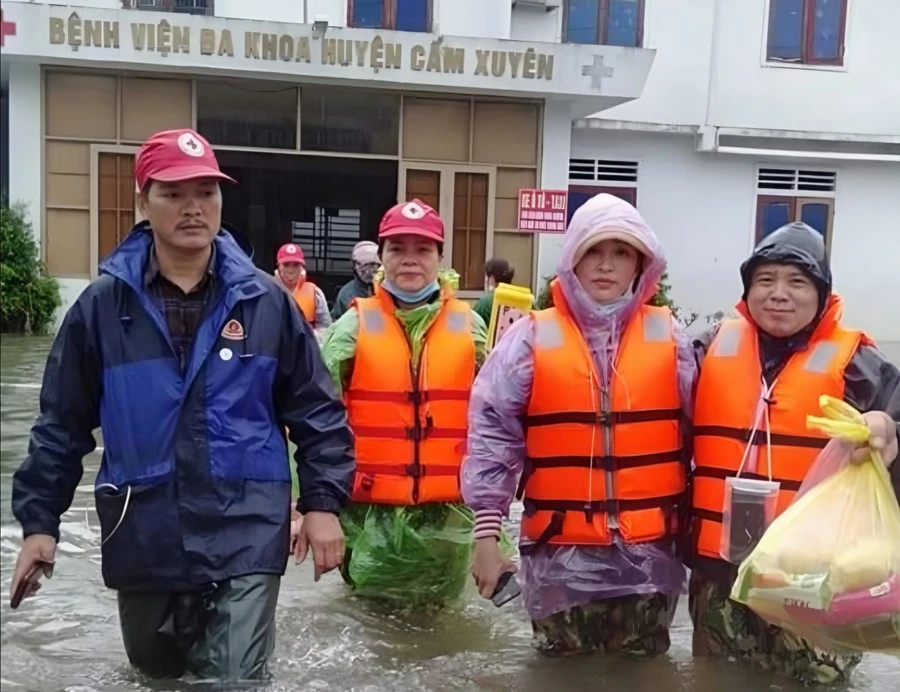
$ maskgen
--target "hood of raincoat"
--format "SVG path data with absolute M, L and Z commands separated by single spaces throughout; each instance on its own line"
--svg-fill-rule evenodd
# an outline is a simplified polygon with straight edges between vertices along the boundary
M 658 283 L 666 268 L 666 258 L 658 239 L 640 214 L 630 203 L 608 194 L 599 194 L 589 200 L 576 211 L 568 227 L 557 269 L 557 281 L 573 315 L 584 331 L 608 330 L 627 321 L 637 307 L 648 302 L 656 293 Z M 599 230 L 617 230 L 635 238 L 651 254 L 644 254 L 631 299 L 615 303 L 613 307 L 602 306 L 594 301 L 581 285 L 575 274 L 575 255 L 586 236 Z
M 829 260 L 823 236 L 805 223 L 795 222 L 784 226 L 770 234 L 759 243 L 753 253 L 741 266 L 741 275 L 744 289 L 743 300 L 746 300 L 750 286 L 754 269 L 762 262 L 772 262 L 796 265 L 810 276 L 818 288 L 820 297 L 820 310 L 824 307 L 831 292 L 833 283 Z
M 843 306 L 840 296 L 832 293 L 832 276 L 824 239 L 819 233 L 805 223 L 795 222 L 780 228 L 762 240 L 751 255 L 742 265 L 740 271 L 744 289 L 742 297 L 737 306 L 737 311 L 750 322 L 756 324 L 746 302 L 755 268 L 761 263 L 772 262 L 795 265 L 802 270 L 812 279 L 818 290 L 819 306 L 817 314 L 809 324 L 795 334 L 785 337 L 774 337 L 759 329 L 760 360 L 766 382 L 771 383 L 784 366 L 791 355 L 805 348 L 817 330 L 830 328 L 842 318 Z

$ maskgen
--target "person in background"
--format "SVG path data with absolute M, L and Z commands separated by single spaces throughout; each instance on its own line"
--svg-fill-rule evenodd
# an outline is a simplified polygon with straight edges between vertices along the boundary
M 460 595 L 466 583 L 472 548 L 472 515 L 460 506 L 459 471 L 465 449 L 468 401 L 472 382 L 485 354 L 486 327 L 468 305 L 455 297 L 451 276 L 438 270 L 444 247 L 444 222 L 434 210 L 417 199 L 394 206 L 382 218 L 378 237 L 384 277 L 376 277 L 374 297 L 356 299 L 328 334 L 321 350 L 337 387 L 346 401 L 358 459 L 353 489 L 353 505 L 341 518 L 349 540 L 342 571 L 346 581 L 361 595 L 392 602 L 401 607 L 440 605 Z
M 151 677 L 177 677 L 188 671 L 203 678 L 264 679 L 275 638 L 275 608 L 289 552 L 291 480 L 284 429 L 297 447 L 296 462 L 302 490 L 297 509 L 305 515 L 298 552 L 314 551 L 316 577 L 340 564 L 344 542 L 337 514 L 347 501 L 355 462 L 345 409 L 335 393 L 312 332 L 282 288 L 254 265 L 228 232 L 221 230 L 221 174 L 211 145 L 193 130 L 155 133 L 138 149 L 135 164 L 139 208 L 144 219 L 100 265 L 100 277 L 84 290 L 67 313 L 48 357 L 40 398 L 40 414 L 31 432 L 28 454 L 12 481 L 12 507 L 25 536 L 11 584 L 11 594 L 36 591 L 35 570 L 52 571 L 63 514 L 69 509 L 83 472 L 82 459 L 95 449 L 94 428 L 102 428 L 104 452 L 94 491 L 102 538 L 102 573 L 106 587 L 116 590 L 125 651 L 132 664 Z
M 351 265 L 354 276 L 352 280 L 343 286 L 339 292 L 331 313 L 333 320 L 338 320 L 349 308 L 354 299 L 371 297 L 374 293 L 373 278 L 380 265 L 380 261 L 378 257 L 378 245 L 370 241 L 361 241 L 354 246 L 351 255 Z
M 683 434 L 696 372 L 692 346 L 667 308 L 647 306 L 667 265 L 661 245 L 635 208 L 614 196 L 600 193 L 576 211 L 568 228 L 552 289 L 554 306 L 517 321 L 493 350 L 473 386 L 467 456 L 462 469 L 462 495 L 476 515 L 474 576 L 481 596 L 490 598 L 502 574 L 515 569 L 498 546 L 502 518 L 516 495 L 523 497 L 519 578 L 525 607 L 532 620 L 533 645 L 543 653 L 563 655 L 597 651 L 644 659 L 665 652 L 670 646 L 669 628 L 686 573 L 676 550 L 679 518 L 683 513 L 689 456 Z
M 827 652 L 766 622 L 748 608 L 729 599 L 738 566 L 723 560 L 720 551 L 726 478 L 737 475 L 743 460 L 748 457 L 741 477 L 779 480 L 778 514 L 787 508 L 828 439 L 806 428 L 807 415 L 821 415 L 820 395 L 842 399 L 862 412 L 872 432 L 871 442 L 889 467 L 894 490 L 900 497 L 900 463 L 896 463 L 900 414 L 900 372 L 885 357 L 866 334 L 842 324 L 842 298 L 833 291 L 828 255 L 822 236 L 804 223 L 792 223 L 764 238 L 741 268 L 744 293 L 737 307 L 739 317 L 721 323 L 695 342 L 700 372 L 696 396 L 691 536 L 690 610 L 694 626 L 693 654 L 748 659 L 809 684 L 844 683 L 861 657 Z M 868 456 L 863 448 L 856 453 L 861 458 Z
M 324 294 L 318 286 L 307 280 L 304 255 L 302 248 L 294 243 L 287 243 L 280 248 L 277 255 L 277 266 L 275 275 L 283 285 L 294 297 L 303 315 L 316 332 L 320 332 L 333 324 Z
M 473 309 L 482 317 L 486 324 L 490 324 L 495 291 L 499 283 L 511 283 L 514 277 L 515 269 L 509 261 L 501 258 L 492 258 L 485 265 L 485 293 L 476 303 Z

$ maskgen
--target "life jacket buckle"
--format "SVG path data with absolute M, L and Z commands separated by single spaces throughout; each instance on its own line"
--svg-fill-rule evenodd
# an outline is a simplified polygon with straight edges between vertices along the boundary
M 423 438 L 422 429 L 418 426 L 411 427 L 406 427 L 406 435 L 407 439 L 416 442 L 421 442 Z
M 374 484 L 374 476 L 370 474 L 364 474 L 361 478 L 361 489 L 366 492 L 370 492 Z
M 425 399 L 422 392 L 418 391 L 409 391 L 408 396 L 409 402 L 415 405 L 421 405 Z
M 589 502 L 584 505 L 584 510 L 586 521 L 589 524 L 593 522 L 594 513 L 594 509 L 592 504 Z
M 607 411 L 601 411 L 597 413 L 596 422 L 605 427 L 612 427 L 612 416 L 611 412 Z
M 405 469 L 406 475 L 414 479 L 418 479 L 425 475 L 424 470 L 420 464 L 413 463 L 405 465 Z

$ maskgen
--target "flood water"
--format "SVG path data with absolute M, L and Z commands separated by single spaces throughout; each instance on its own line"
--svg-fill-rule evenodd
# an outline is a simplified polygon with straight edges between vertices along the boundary
M 517 601 L 498 610 L 471 591 L 462 603 L 435 616 L 393 616 L 349 595 L 339 576 L 333 572 L 314 585 L 311 565 L 290 566 L 282 584 L 278 614 L 278 640 L 271 667 L 275 679 L 263 689 L 275 692 L 294 690 L 355 690 L 359 692 L 429 690 L 542 691 L 713 692 L 795 691 L 801 689 L 787 680 L 756 671 L 747 664 L 691 658 L 691 627 L 683 597 L 673 629 L 669 655 L 644 663 L 597 656 L 547 660 L 530 649 L 530 623 Z M 0 524 L 2 618 L 0 684 L 4 692 L 16 690 L 84 692 L 122 690 L 196 690 L 208 687 L 182 681 L 163 683 L 148 681 L 128 667 L 119 632 L 115 594 L 103 587 L 100 571 L 100 533 L 93 507 L 92 484 L 101 459 L 97 451 L 84 461 L 85 474 L 70 511 L 63 519 L 55 573 L 36 598 L 26 601 L 16 612 L 9 610 L 7 593 L 22 534 L 10 511 L 11 476 L 25 455 L 29 430 L 37 412 L 41 376 L 50 341 L 44 338 L 3 336 L 0 345 L 0 419 L 2 426 Z M 900 692 L 900 659 L 868 655 L 847 689 L 862 692 Z M 900 342 L 886 349 L 895 362 L 900 362 Z

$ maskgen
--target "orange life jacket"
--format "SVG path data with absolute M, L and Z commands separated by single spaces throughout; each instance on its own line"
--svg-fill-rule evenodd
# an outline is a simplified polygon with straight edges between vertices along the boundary
M 682 455 L 681 403 L 677 379 L 677 344 L 673 334 L 670 310 L 643 305 L 631 319 L 621 339 L 608 392 L 602 392 L 589 350 L 571 315 L 564 296 L 557 283 L 553 283 L 553 308 L 531 314 L 535 324 L 533 388 L 526 415 L 526 470 L 521 483 L 525 507 L 521 534 L 537 544 L 610 545 L 616 530 L 629 544 L 665 538 L 676 530 L 677 510 L 685 491 L 685 465 Z
M 374 297 L 355 299 L 360 325 L 351 378 L 346 397 L 350 425 L 354 433 L 357 463 L 353 494 L 353 501 L 397 505 L 459 501 L 459 471 L 466 445 L 468 400 L 475 373 L 475 347 L 471 329 L 471 308 L 448 291 L 442 296 L 443 306 L 424 338 L 418 363 L 413 363 L 406 330 L 394 315 L 396 308 L 389 294 L 377 286 Z
M 298 285 L 293 291 L 293 295 L 297 303 L 309 324 L 315 325 L 316 311 L 316 286 L 307 280 L 302 285 Z
M 692 482 L 692 534 L 695 552 L 702 556 L 721 559 L 720 548 L 725 479 L 736 476 L 747 451 L 747 458 L 740 476 L 768 481 L 771 454 L 771 479 L 781 482 L 776 513 L 782 513 L 791 502 L 820 451 L 828 441 L 824 434 L 807 428 L 806 416 L 820 414 L 819 397 L 826 394 L 842 400 L 845 388 L 844 371 L 862 342 L 872 342 L 861 332 L 847 329 L 840 325 L 841 301 L 834 295 L 806 349 L 791 356 L 771 388 L 764 383 L 759 351 L 758 331 L 744 308 L 739 308 L 746 315 L 723 323 L 705 358 L 699 379 L 694 416 L 694 451 L 695 469 Z

